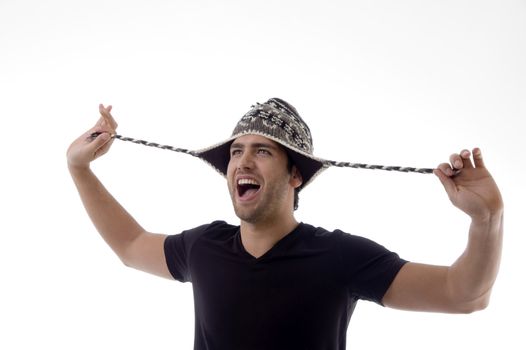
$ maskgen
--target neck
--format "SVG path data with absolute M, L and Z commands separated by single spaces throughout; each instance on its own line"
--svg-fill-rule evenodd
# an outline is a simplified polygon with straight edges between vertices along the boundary
M 241 221 L 240 228 L 241 237 L 243 245 L 246 251 L 256 258 L 260 257 L 273 247 L 276 243 L 296 228 L 298 223 L 292 214 L 286 217 L 262 222 L 250 223 L 245 221 Z

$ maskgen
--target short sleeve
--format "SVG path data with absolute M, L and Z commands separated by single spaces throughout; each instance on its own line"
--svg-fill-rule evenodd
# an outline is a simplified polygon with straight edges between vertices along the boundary
M 399 271 L 407 261 L 401 258 L 395 253 L 390 251 L 383 246 L 373 241 L 366 238 L 352 235 L 341 232 L 341 259 L 343 263 L 344 275 L 351 294 L 357 298 L 372 301 L 382 305 L 382 300 L 389 287 Z
M 171 275 L 177 280 L 181 282 L 191 282 L 191 277 L 189 263 L 188 263 L 190 254 L 193 246 L 198 239 L 206 230 L 209 225 L 203 225 L 192 229 L 184 231 L 178 234 L 167 236 L 164 242 L 164 250 L 166 262 Z

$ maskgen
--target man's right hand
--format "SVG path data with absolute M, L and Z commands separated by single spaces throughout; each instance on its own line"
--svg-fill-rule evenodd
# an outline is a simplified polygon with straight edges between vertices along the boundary
M 79 137 L 70 145 L 67 151 L 67 158 L 69 170 L 80 169 L 87 169 L 92 161 L 108 152 L 113 140 L 112 136 L 115 132 L 118 125 L 110 113 L 113 106 L 104 107 L 104 105 L 100 104 L 99 109 L 101 116 L 95 126 Z M 100 133 L 96 138 L 92 137 L 92 133 Z
M 164 251 L 165 234 L 157 234 L 146 231 L 109 192 L 89 168 L 90 163 L 107 152 L 111 146 L 117 125 L 110 113 L 112 108 L 99 105 L 99 109 L 101 116 L 96 125 L 78 138 L 68 147 L 67 156 L 68 166 L 74 182 L 76 186 L 83 204 L 90 218 L 103 238 L 126 266 L 171 279 L 173 278 L 167 267 Z M 90 137 L 94 133 L 101 133 L 94 137 Z

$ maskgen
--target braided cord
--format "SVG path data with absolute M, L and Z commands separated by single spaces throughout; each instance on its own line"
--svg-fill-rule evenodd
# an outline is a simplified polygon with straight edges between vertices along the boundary
M 330 166 L 355 168 L 364 169 L 383 170 L 388 171 L 411 172 L 425 174 L 432 174 L 434 169 L 428 168 L 418 168 L 410 167 L 392 166 L 374 165 L 359 163 L 342 162 L 330 161 L 325 161 L 324 163 Z
M 163 145 L 156 143 L 124 136 L 117 134 L 112 134 L 111 137 L 117 139 L 124 141 L 130 142 L 146 146 L 162 149 L 188 154 L 196 157 L 199 155 L 195 152 L 187 149 L 182 148 L 178 148 L 168 145 Z M 90 135 L 91 138 L 96 138 L 101 132 L 95 132 Z
M 410 172 L 424 174 L 432 174 L 434 169 L 428 168 L 400 167 L 402 166 L 393 166 L 373 165 L 360 163 L 340 162 L 327 160 L 323 162 L 325 166 L 346 167 L 352 168 L 367 169 L 391 171 Z M 178 152 L 188 154 L 198 158 L 199 155 L 194 151 L 182 148 L 178 148 L 168 145 L 163 145 L 156 143 L 115 134 L 111 137 L 125 141 L 140 144 L 146 146 Z M 101 132 L 95 132 L 90 135 L 91 138 L 96 138 Z
M 113 137 L 121 140 L 131 142 L 142 145 L 162 149 L 188 154 L 193 156 L 197 156 L 197 154 L 193 151 L 187 149 L 181 148 L 176 148 L 172 146 L 168 145 L 162 145 L 157 143 L 145 141 L 145 140 L 136 139 L 129 137 L 125 137 L 121 135 L 115 134 Z

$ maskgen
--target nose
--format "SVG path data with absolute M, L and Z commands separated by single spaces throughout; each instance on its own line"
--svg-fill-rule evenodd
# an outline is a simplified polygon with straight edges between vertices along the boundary
M 237 166 L 235 167 L 239 170 L 247 169 L 251 169 L 253 166 L 253 158 L 250 152 L 245 151 L 238 159 Z

